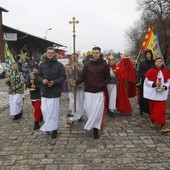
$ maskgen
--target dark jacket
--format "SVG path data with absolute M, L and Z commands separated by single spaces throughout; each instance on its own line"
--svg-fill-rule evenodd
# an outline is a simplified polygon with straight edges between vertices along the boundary
M 35 90 L 30 90 L 30 99 L 33 100 L 40 100 L 41 98 L 40 87 L 40 83 L 38 81 L 38 74 L 34 74 L 35 77 L 34 76 L 34 80 Z M 31 73 L 28 78 L 28 80 L 26 84 L 27 87 L 30 88 L 31 88 L 30 78 L 33 74 L 34 73 Z
M 38 80 L 41 84 L 41 96 L 47 98 L 56 98 L 61 96 L 61 88 L 63 83 L 66 78 L 65 70 L 63 64 L 62 64 L 56 60 L 49 60 L 47 59 L 41 63 L 39 69 L 39 75 Z M 51 81 L 53 80 L 54 83 L 52 87 L 48 87 L 48 85 L 43 85 L 42 83 L 44 79 Z
M 106 62 L 105 62 L 103 58 L 99 58 L 101 59 L 95 60 L 93 59 L 89 62 L 85 64 L 81 74 L 77 80 L 76 79 L 76 84 L 80 84 L 80 83 L 84 82 L 85 90 L 85 92 L 89 92 L 93 93 L 102 92 L 105 90 L 107 84 L 109 83 L 110 79 L 110 71 L 109 67 Z
M 141 62 L 140 63 L 139 68 L 137 74 L 137 84 L 139 84 L 143 85 L 145 77 L 146 76 L 144 76 L 147 71 L 151 68 L 154 67 L 154 63 L 152 51 L 150 50 L 146 50 L 144 56 L 145 54 L 145 60 Z M 151 60 L 148 60 L 146 57 L 146 53 L 149 52 L 151 53 Z

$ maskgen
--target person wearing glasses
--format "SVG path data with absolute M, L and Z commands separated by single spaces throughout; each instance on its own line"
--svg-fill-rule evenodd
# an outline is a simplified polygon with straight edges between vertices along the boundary
M 104 92 L 106 88 L 106 85 L 109 83 L 110 79 L 110 71 L 109 67 L 103 58 L 101 52 L 101 48 L 99 47 L 94 47 L 92 50 L 92 57 L 89 62 L 86 63 L 78 79 L 74 80 L 71 81 L 72 86 L 75 86 L 83 82 L 84 82 L 85 92 L 85 99 L 84 104 L 85 112 L 87 116 L 88 119 L 85 125 L 84 129 L 89 130 L 93 129 L 94 139 L 99 139 L 99 130 L 103 130 L 104 124 L 104 117 L 105 107 L 104 105 L 105 101 Z
M 61 96 L 61 89 L 62 85 L 66 78 L 65 70 L 63 64 L 57 61 L 57 55 L 52 47 L 48 47 L 44 56 L 44 61 L 40 64 L 39 69 L 39 73 L 38 80 L 41 84 L 40 91 L 41 89 L 41 108 L 43 116 L 44 122 L 40 129 L 41 131 L 45 131 L 49 133 L 51 133 L 52 131 L 51 138 L 56 138 L 57 136 L 57 131 L 59 127 L 59 99 Z

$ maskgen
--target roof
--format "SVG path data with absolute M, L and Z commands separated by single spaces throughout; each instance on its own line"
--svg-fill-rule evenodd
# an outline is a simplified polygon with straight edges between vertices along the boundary
M 28 33 L 14 28 L 4 25 L 3 24 L 3 29 L 4 33 L 17 33 L 18 35 L 17 34 L 17 39 L 27 38 L 36 39 L 42 42 L 47 44 L 47 43 L 52 45 L 52 46 L 60 48 L 58 47 L 67 47 L 65 46 L 52 41 L 42 38 L 39 37 Z
M 7 12 L 9 11 L 4 8 L 0 7 L 0 11 L 3 12 L 1 11 L 5 12 Z

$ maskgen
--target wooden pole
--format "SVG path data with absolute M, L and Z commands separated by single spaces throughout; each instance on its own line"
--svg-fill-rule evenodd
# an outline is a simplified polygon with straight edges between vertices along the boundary
M 79 22 L 78 20 L 77 22 L 74 16 L 72 19 L 72 21 L 69 21 L 69 24 L 73 24 L 73 53 L 75 56 L 76 48 L 75 39 L 76 35 L 75 32 L 76 34 L 75 25 L 76 24 L 80 23 Z M 76 112 L 76 85 L 74 88 L 74 112 Z M 74 70 L 73 75 L 74 81 L 76 78 L 76 66 L 74 66 Z
M 137 65 L 141 52 L 141 48 L 140 50 L 137 57 L 136 62 L 135 61 L 134 65 L 136 68 L 136 63 Z

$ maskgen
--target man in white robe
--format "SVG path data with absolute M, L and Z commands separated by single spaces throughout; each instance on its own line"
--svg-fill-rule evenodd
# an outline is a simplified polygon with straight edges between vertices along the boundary
M 11 116 L 15 116 L 13 118 L 13 120 L 16 120 L 21 119 L 22 115 L 22 111 L 23 103 L 22 95 L 24 91 L 24 80 L 23 76 L 21 72 L 20 73 L 18 69 L 18 65 L 17 63 L 13 63 L 12 65 L 12 69 L 7 73 L 6 79 L 6 83 L 9 87 L 9 98 L 10 114 Z
M 92 50 L 93 57 L 91 58 L 89 62 L 85 64 L 83 69 L 78 79 L 71 82 L 72 86 L 74 86 L 84 82 L 85 90 L 85 99 L 84 104 L 85 112 L 87 116 L 88 119 L 85 125 L 84 129 L 89 130 L 93 129 L 94 137 L 94 139 L 98 139 L 99 135 L 98 130 L 103 130 L 104 122 L 104 114 L 105 110 L 104 103 L 105 103 L 104 92 L 107 87 L 106 86 L 110 80 L 110 72 L 109 67 L 106 62 L 103 58 L 101 54 L 101 50 L 100 47 L 94 47 Z
M 51 138 L 56 138 L 57 136 L 57 131 L 59 127 L 59 99 L 61 96 L 61 88 L 64 81 L 66 77 L 65 75 L 65 71 L 64 67 L 61 63 L 57 61 L 57 55 L 52 47 L 48 47 L 45 55 L 44 56 L 44 61 L 40 64 L 38 81 L 40 82 L 41 86 L 40 91 L 41 89 L 41 108 L 44 121 L 44 123 L 41 127 L 40 130 L 48 132 L 52 132 Z
M 116 109 L 116 104 L 117 94 L 117 90 L 118 78 L 116 76 L 116 60 L 113 55 L 109 55 L 107 59 L 108 59 L 108 64 L 110 68 L 110 73 L 111 79 L 107 86 L 107 87 L 109 98 L 108 111 L 110 116 L 114 118 L 114 112 Z

